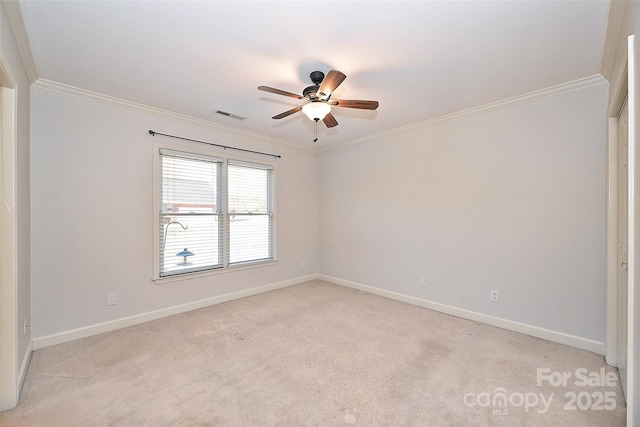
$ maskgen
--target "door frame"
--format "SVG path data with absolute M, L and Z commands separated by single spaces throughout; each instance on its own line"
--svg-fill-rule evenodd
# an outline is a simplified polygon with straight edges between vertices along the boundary
M 16 186 L 17 156 L 17 85 L 4 57 L 0 55 L 0 101 L 2 105 L 0 112 L 0 250 L 0 382 L 0 410 L 12 409 L 17 405 L 19 397 L 18 360 L 18 329 L 17 245 Z
M 640 327 L 635 327 L 640 318 L 640 254 L 640 236 L 636 236 L 636 222 L 640 225 L 640 149 L 637 145 L 636 130 L 638 115 L 637 107 L 639 103 L 638 70 L 636 67 L 640 62 L 634 34 L 627 37 L 624 62 L 624 78 L 620 79 L 617 88 L 612 89 L 615 94 L 609 107 L 607 154 L 608 169 L 607 174 L 607 232 L 606 287 L 607 303 L 605 357 L 606 362 L 614 366 L 618 366 L 617 341 L 617 182 L 614 178 L 617 172 L 618 117 L 626 95 L 628 95 L 629 131 L 629 206 L 628 293 L 627 374 L 627 426 L 637 425 L 640 418 L 640 351 L 636 351 L 636 347 L 640 346 Z
M 629 203 L 630 208 L 629 215 L 630 224 L 628 293 L 629 297 L 628 306 L 628 340 L 627 363 L 627 425 L 635 426 L 640 424 L 640 351 L 636 351 L 640 345 L 640 328 L 636 325 L 640 318 L 640 265 L 640 237 L 636 232 L 635 223 L 640 224 L 640 148 L 637 143 L 636 132 L 636 127 L 638 123 L 639 87 L 639 68 L 640 58 L 637 42 L 633 34 L 628 37 L 628 72 L 629 134 L 630 164 L 629 168 L 631 189 Z
M 625 67 L 623 83 L 617 92 L 615 100 L 610 109 L 611 113 L 608 120 L 607 157 L 607 229 L 606 284 L 606 328 L 605 361 L 612 366 L 618 366 L 617 341 L 618 261 L 618 152 L 618 133 L 619 119 L 622 108 L 628 95 L 627 76 L 627 71 Z

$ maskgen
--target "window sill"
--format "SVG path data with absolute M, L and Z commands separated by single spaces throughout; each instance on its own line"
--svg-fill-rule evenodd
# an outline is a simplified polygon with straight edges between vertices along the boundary
M 208 270 L 162 277 L 156 277 L 152 278 L 153 282 L 157 285 L 168 283 L 188 280 L 198 278 L 235 272 L 249 269 L 265 267 L 277 264 L 277 260 L 270 260 L 261 262 L 241 264 L 227 267 Z

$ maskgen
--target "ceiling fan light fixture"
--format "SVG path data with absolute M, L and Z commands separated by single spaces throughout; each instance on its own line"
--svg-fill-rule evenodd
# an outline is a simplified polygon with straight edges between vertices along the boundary
M 335 90 L 345 79 L 346 75 L 339 71 L 335 70 L 330 70 L 326 76 L 323 72 L 315 71 L 309 75 L 314 85 L 304 88 L 302 96 L 286 91 L 266 86 L 258 86 L 258 90 L 306 101 L 303 105 L 288 110 L 272 117 L 272 119 L 281 119 L 301 111 L 311 120 L 314 122 L 314 142 L 317 142 L 317 129 L 318 123 L 321 119 L 327 128 L 333 128 L 339 124 L 336 119 L 331 113 L 331 106 L 368 110 L 374 110 L 378 108 L 378 101 L 354 100 L 330 100 L 332 94 Z
M 331 111 L 331 107 L 328 104 L 318 101 L 306 103 L 302 108 L 302 112 L 311 120 L 316 121 L 323 120 L 327 114 Z

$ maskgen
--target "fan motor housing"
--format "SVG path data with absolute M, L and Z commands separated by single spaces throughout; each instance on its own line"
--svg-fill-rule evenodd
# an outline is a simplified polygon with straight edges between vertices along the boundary
M 323 72 L 319 71 L 313 71 L 312 73 L 311 71 L 310 77 L 311 81 L 316 85 L 319 85 L 323 80 L 325 76 L 325 75 Z
M 320 83 L 324 80 L 325 74 L 320 71 L 314 71 L 310 73 L 310 78 L 314 84 L 314 85 L 306 87 L 303 91 L 303 96 L 307 98 L 312 100 L 317 98 L 316 94 L 318 93 Z
M 310 86 L 306 87 L 303 91 L 303 95 L 304 97 L 315 98 L 317 93 L 319 89 L 319 85 L 312 85 L 314 86 Z

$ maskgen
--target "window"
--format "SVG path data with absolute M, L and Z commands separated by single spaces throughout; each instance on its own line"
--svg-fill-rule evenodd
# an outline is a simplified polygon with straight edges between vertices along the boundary
M 158 248 L 159 277 L 173 276 L 185 273 L 224 268 L 237 265 L 273 260 L 274 199 L 273 174 L 272 166 L 237 161 L 165 149 L 159 149 L 160 167 L 158 191 L 159 195 Z
M 273 258 L 271 243 L 273 230 L 272 168 L 251 164 L 230 161 L 228 167 L 228 183 L 229 249 L 229 262 L 233 264 Z

